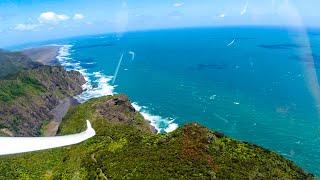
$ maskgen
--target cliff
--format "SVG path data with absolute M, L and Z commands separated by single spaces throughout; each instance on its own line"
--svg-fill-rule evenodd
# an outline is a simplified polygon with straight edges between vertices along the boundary
M 81 85 L 86 82 L 83 77 L 77 71 L 66 71 L 61 67 L 40 66 L 39 67 L 32 69 L 21 71 L 13 75 L 8 76 L 4 79 L 0 80 L 0 134 L 7 136 L 40 136 L 42 127 L 54 118 L 50 111 L 56 107 L 62 99 L 73 96 L 80 93 L 82 90 Z

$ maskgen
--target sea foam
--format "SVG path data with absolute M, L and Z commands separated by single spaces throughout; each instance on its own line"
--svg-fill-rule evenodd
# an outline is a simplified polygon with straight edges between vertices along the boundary
M 149 121 L 152 126 L 155 127 L 158 132 L 163 132 L 163 131 L 167 132 L 171 132 L 178 128 L 178 124 L 174 123 L 174 119 L 170 118 L 164 118 L 160 116 L 156 115 L 152 115 L 147 109 L 147 107 L 143 106 L 139 106 L 138 103 L 134 102 L 133 101 L 132 106 L 138 111 L 139 111 L 144 118 Z
M 70 51 L 73 45 L 65 45 L 60 48 L 57 58 L 60 64 L 65 67 L 66 70 L 74 70 L 79 72 L 85 77 L 86 83 L 82 87 L 84 91 L 79 96 L 78 94 L 75 98 L 81 103 L 88 101 L 90 99 L 99 97 L 103 96 L 117 94 L 114 90 L 116 86 L 112 85 L 113 76 L 105 76 L 102 72 L 98 72 L 88 73 L 88 70 L 82 67 L 80 62 L 75 60 L 70 57 Z M 151 114 L 149 112 L 147 107 L 138 105 L 135 101 L 132 105 L 136 110 L 140 112 L 145 119 L 149 121 L 152 126 L 159 132 L 170 132 L 175 130 L 178 126 L 178 124 L 174 123 L 174 119 L 170 118 L 164 118 L 160 116 Z
M 113 86 L 108 83 L 112 80 L 112 76 L 106 76 L 104 75 L 100 72 L 95 72 L 89 75 L 92 76 L 93 76 L 95 80 L 91 81 L 92 80 L 87 81 L 87 83 L 83 86 L 84 92 L 76 97 L 77 100 L 81 103 L 82 103 L 92 98 L 95 98 L 108 95 L 113 95 L 114 93 L 114 86 Z M 97 84 L 96 86 L 92 86 L 92 83 Z

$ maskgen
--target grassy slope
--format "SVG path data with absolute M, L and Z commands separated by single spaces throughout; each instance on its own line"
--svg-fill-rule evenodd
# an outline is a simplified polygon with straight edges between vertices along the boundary
M 16 99 L 22 96 L 26 96 L 34 94 L 40 94 L 40 93 L 45 91 L 44 88 L 39 81 L 31 76 L 27 77 L 23 77 L 10 80 L 0 80 L 0 102 L 5 103 L 11 102 Z
M 149 130 L 149 126 L 140 114 L 131 109 L 122 102 L 113 104 L 109 101 L 123 96 L 119 95 L 114 97 L 104 97 L 92 100 L 70 110 L 60 129 L 60 135 L 79 132 L 85 129 L 85 120 L 89 119 L 97 133 L 96 136 L 78 145 L 34 153 L 4 157 L 0 158 L 0 179 L 37 179 L 41 178 L 46 179 L 107 179 L 133 178 L 137 179 L 198 178 L 207 179 L 211 178 L 226 179 L 305 179 L 313 177 L 306 173 L 291 162 L 274 153 L 254 145 L 233 140 L 218 133 L 213 132 L 197 124 L 186 125 L 171 133 L 165 134 L 154 134 Z

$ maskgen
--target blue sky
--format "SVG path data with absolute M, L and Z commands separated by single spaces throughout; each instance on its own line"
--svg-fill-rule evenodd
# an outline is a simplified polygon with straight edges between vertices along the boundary
M 320 4 L 320 0 L 209 0 L 163 0 L 159 1 L 145 0 L 0 0 L 0 47 L 4 47 L 23 43 L 81 35 L 96 34 L 112 32 L 121 32 L 137 30 L 185 27 L 215 26 L 246 25 L 254 25 L 305 26 L 320 27 L 320 14 L 319 10 Z

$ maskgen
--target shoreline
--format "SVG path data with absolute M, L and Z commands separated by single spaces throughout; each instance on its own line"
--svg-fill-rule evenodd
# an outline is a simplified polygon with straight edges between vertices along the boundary
M 60 113 L 61 117 L 61 121 L 63 117 L 67 112 L 70 107 L 70 104 L 68 106 L 68 102 L 65 101 L 69 101 L 68 100 L 67 98 L 60 100 L 58 107 L 57 105 L 54 109 L 52 109 L 50 113 L 56 113 L 56 112 Z M 152 126 L 150 121 L 148 119 L 144 118 L 149 124 L 150 128 L 154 128 L 154 126 Z M 57 128 L 56 130 L 58 130 L 58 129 L 60 125 L 60 122 L 59 124 L 54 126 Z M 50 62 L 55 61 L 57 61 L 57 58 L 54 60 L 51 59 Z M 136 110 L 142 114 L 142 113 L 139 109 L 138 111 L 135 107 Z M 70 100 L 75 98 L 71 97 L 68 99 Z M 50 123 L 55 121 L 55 119 L 53 119 Z M 59 49 L 63 47 L 61 45 Z M 60 49 L 57 54 L 58 54 L 59 57 L 59 53 Z M 60 67 L 64 67 L 62 68 L 67 69 L 63 66 Z M 52 50 L 53 51 L 54 51 L 53 47 Z M 83 88 L 83 92 L 85 91 Z M 63 115 L 61 114 L 66 113 Z M 52 135 L 55 136 L 55 135 L 56 134 Z M 72 102 L 69 102 L 69 104 L 70 103 Z
M 24 49 L 20 52 L 30 58 L 34 61 L 44 65 L 51 66 L 59 66 L 64 67 L 60 65 L 58 58 L 60 55 L 60 49 L 64 46 L 62 45 L 46 45 L 44 46 L 36 47 L 28 49 Z M 47 137 L 56 136 L 59 127 L 61 123 L 63 118 L 67 113 L 70 108 L 71 107 L 76 105 L 80 103 L 73 97 L 67 97 L 65 98 L 60 100 L 59 104 L 53 108 L 50 112 L 50 113 L 53 117 L 53 119 L 49 121 L 49 122 L 43 129 L 43 136 Z
M 60 48 L 64 46 L 58 45 L 44 45 L 46 46 L 42 46 L 28 49 L 24 49 L 20 52 L 25 55 L 32 59 L 34 61 L 40 63 L 44 65 L 55 66 L 60 65 L 60 64 L 57 58 L 59 55 Z
M 101 91 L 108 89 L 107 93 L 96 93 L 95 97 L 91 97 L 88 95 L 88 91 L 99 91 L 91 86 L 88 77 L 81 67 L 77 67 L 71 70 L 79 71 L 86 80 L 86 84 L 83 85 L 83 92 L 73 97 L 70 97 L 60 100 L 59 104 L 53 109 L 49 112 L 53 115 L 53 118 L 44 128 L 43 136 L 49 137 L 52 136 L 56 136 L 59 127 L 61 123 L 63 118 L 71 107 L 81 103 L 85 102 L 90 99 L 107 95 L 114 95 L 113 89 L 114 87 L 110 85 L 104 85 L 100 87 Z M 33 61 L 38 62 L 44 65 L 53 66 L 60 66 L 66 69 L 61 61 L 66 58 L 68 58 L 70 45 L 44 45 L 46 46 L 35 47 L 30 49 L 26 49 L 22 50 L 22 53 L 32 59 Z M 158 133 L 162 131 L 156 128 L 155 119 L 154 121 L 152 117 L 160 118 L 160 116 L 156 116 L 150 115 L 142 110 L 136 103 L 132 102 L 131 104 L 135 109 L 137 111 L 141 113 L 144 118 L 150 126 L 150 130 L 154 133 Z M 97 73 L 96 75 L 101 77 L 106 83 L 113 78 L 110 77 L 104 77 L 104 75 Z M 89 97 L 81 97 L 83 95 Z
M 83 86 L 84 91 L 80 94 L 74 97 L 80 104 L 94 98 L 105 96 L 118 94 L 114 90 L 115 86 L 110 84 L 112 80 L 113 76 L 107 76 L 100 72 L 101 71 L 96 72 L 92 72 L 88 73 L 87 70 L 82 67 L 79 62 L 72 62 L 69 56 L 70 55 L 69 51 L 72 45 L 62 45 L 59 50 L 59 54 L 57 57 L 59 64 L 63 67 L 68 70 L 74 70 L 80 72 L 84 77 L 87 82 Z M 157 115 L 152 114 L 146 109 L 142 106 L 139 105 L 135 102 L 131 102 L 131 104 L 135 110 L 139 112 L 150 125 L 151 131 L 159 133 L 164 132 L 168 133 L 173 131 L 178 128 L 178 124 L 174 123 L 172 119 L 162 117 Z M 167 127 L 159 127 L 158 124 L 163 123 L 167 124 Z M 92 86 L 92 82 L 99 84 L 96 86 Z M 94 80 L 90 79 L 94 77 Z M 68 66 L 67 68 L 64 66 Z

